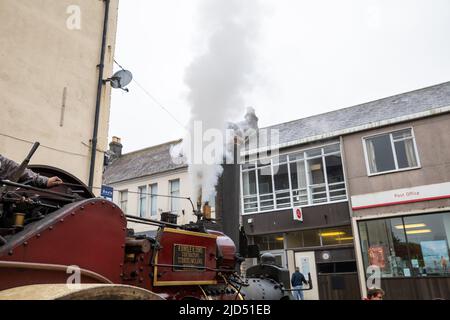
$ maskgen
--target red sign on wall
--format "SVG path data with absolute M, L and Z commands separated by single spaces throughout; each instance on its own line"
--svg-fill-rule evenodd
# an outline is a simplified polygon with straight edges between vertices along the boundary
M 303 215 L 301 207 L 294 207 L 293 210 L 293 219 L 299 221 L 303 221 Z

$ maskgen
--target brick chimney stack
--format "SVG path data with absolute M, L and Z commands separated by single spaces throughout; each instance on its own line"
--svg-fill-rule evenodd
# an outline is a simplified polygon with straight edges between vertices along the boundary
M 121 143 L 121 139 L 118 137 L 113 135 L 112 140 L 109 144 L 109 146 L 111 153 L 111 158 L 114 159 L 119 158 L 122 154 L 122 149 L 123 145 Z

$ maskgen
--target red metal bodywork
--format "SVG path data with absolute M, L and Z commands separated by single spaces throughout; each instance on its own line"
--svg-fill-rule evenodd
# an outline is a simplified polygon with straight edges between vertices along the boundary
M 94 198 L 68 205 L 12 237 L 9 242 L 0 248 L 0 263 L 5 262 L 11 263 L 11 267 L 0 267 L 0 290 L 29 284 L 48 283 L 65 283 L 70 275 L 63 269 L 56 266 L 76 266 L 97 274 L 114 283 L 121 283 L 121 277 L 125 243 L 126 227 L 126 220 L 121 210 L 114 204 L 102 199 Z M 46 266 L 32 268 L 20 267 L 14 267 L 13 262 L 24 263 L 45 264 Z M 103 282 L 100 277 L 94 277 L 82 274 L 82 280 L 90 283 Z
M 202 233 L 170 228 L 160 228 L 149 251 L 128 254 L 126 218 L 121 210 L 114 203 L 98 198 L 92 198 L 67 205 L 47 216 L 43 219 L 27 226 L 24 230 L 11 237 L 6 244 L 0 247 L 0 290 L 35 284 L 66 283 L 71 274 L 67 272 L 67 266 L 76 266 L 82 269 L 81 283 L 114 283 L 138 286 L 158 293 L 168 299 L 182 299 L 186 298 L 205 299 L 239 299 L 233 287 L 227 283 L 226 276 L 234 273 L 236 248 L 232 240 L 219 232 Z M 186 269 L 178 270 L 174 265 L 174 245 L 204 247 L 205 269 Z

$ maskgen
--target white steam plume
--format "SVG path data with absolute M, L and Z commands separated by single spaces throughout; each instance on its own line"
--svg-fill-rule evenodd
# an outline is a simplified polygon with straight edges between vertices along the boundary
M 260 5 L 259 0 L 203 0 L 200 5 L 200 32 L 207 35 L 204 52 L 197 57 L 186 70 L 185 81 L 189 89 L 188 99 L 191 109 L 191 117 L 189 125 L 190 137 L 193 137 L 194 124 L 197 120 L 202 122 L 203 132 L 209 129 L 217 129 L 224 132 L 228 122 L 234 121 L 238 116 L 242 116 L 245 104 L 242 96 L 252 88 L 251 77 L 255 70 L 255 42 L 258 37 L 260 18 Z M 193 153 L 194 148 L 193 144 L 199 141 L 184 139 L 183 151 L 188 149 L 192 152 L 185 153 L 188 157 L 190 176 L 192 183 L 193 199 L 197 200 L 199 190 L 202 190 L 202 201 L 209 201 L 215 194 L 215 188 L 218 178 L 222 172 L 222 166 L 218 163 L 214 165 L 202 163 L 189 158 Z M 223 151 L 217 150 L 215 154 L 216 159 L 223 159 Z M 201 147 L 203 151 L 206 143 Z

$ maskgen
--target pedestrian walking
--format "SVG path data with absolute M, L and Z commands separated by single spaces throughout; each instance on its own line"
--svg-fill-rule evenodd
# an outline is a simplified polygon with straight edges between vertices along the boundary
M 298 267 L 296 267 L 296 271 L 292 274 L 291 281 L 292 289 L 294 289 L 293 294 L 294 298 L 297 300 L 304 300 L 303 290 L 303 284 L 308 284 L 308 282 L 305 278 L 305 277 L 300 271 Z

